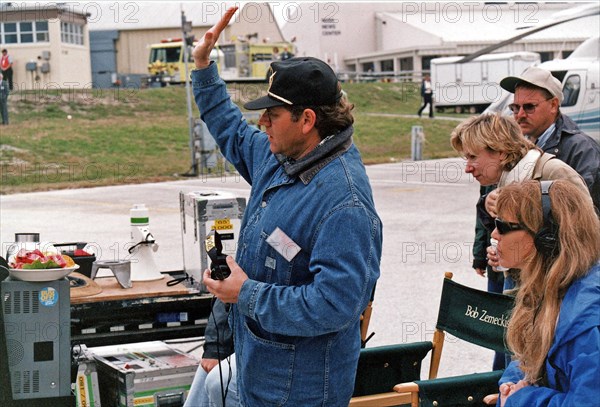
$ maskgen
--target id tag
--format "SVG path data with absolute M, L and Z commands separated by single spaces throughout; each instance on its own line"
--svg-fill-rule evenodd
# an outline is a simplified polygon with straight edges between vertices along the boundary
M 265 241 L 289 262 L 294 258 L 301 249 L 297 244 L 278 227 L 274 231 Z

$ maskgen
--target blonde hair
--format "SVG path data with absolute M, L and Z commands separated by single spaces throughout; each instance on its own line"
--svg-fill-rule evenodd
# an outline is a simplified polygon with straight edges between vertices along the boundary
M 527 153 L 530 149 L 537 149 L 534 144 L 523 136 L 520 128 L 517 123 L 512 117 L 502 116 L 499 114 L 484 114 L 469 118 L 462 122 L 455 128 L 451 134 L 451 145 L 458 152 L 462 154 L 466 154 L 485 149 L 492 152 L 506 153 L 506 157 L 501 161 L 500 166 L 503 171 L 507 171 L 513 168 Z
M 600 258 L 600 223 L 590 199 L 579 189 L 568 180 L 555 180 L 549 190 L 552 216 L 558 228 L 559 248 L 558 256 L 551 262 L 539 252 L 533 249 L 520 273 L 521 284 L 516 296 L 516 303 L 508 326 L 507 341 L 509 348 L 513 351 L 528 382 L 535 383 L 545 375 L 544 364 L 553 341 L 556 324 L 563 298 L 571 284 L 587 274 L 589 270 Z M 540 185 L 539 181 L 526 181 L 522 183 L 515 183 L 502 188 L 497 201 L 498 218 L 513 218 L 535 235 L 544 225 Z

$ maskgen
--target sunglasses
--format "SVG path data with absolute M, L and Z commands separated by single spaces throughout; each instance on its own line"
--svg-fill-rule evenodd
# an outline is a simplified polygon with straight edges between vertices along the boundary
M 514 223 L 506 222 L 498 218 L 495 218 L 494 223 L 495 221 L 495 226 L 499 233 L 499 234 L 503 235 L 513 231 L 524 230 L 526 229 L 521 225 L 517 223 Z
M 525 113 L 528 114 L 533 114 L 540 103 L 526 103 L 522 105 L 521 105 L 513 103 L 508 105 L 508 107 L 513 113 L 514 114 L 518 114 L 521 109 L 522 108 Z M 545 101 L 551 100 L 553 98 L 548 98 L 550 99 L 545 99 Z

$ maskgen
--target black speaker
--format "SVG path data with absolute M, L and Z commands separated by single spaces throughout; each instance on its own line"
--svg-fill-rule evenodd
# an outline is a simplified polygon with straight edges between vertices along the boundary
M 549 195 L 549 191 L 554 181 L 540 181 L 541 195 L 541 200 L 543 215 L 543 227 L 538 231 L 534 237 L 534 243 L 537 250 L 547 260 L 552 260 L 557 257 L 560 250 L 559 238 L 558 233 L 559 229 L 552 215 L 551 202 Z

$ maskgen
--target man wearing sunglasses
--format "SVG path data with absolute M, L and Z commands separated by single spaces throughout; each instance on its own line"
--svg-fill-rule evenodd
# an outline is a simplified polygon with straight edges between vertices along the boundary
M 500 81 L 500 86 L 506 90 L 514 94 L 514 101 L 509 107 L 521 129 L 523 134 L 545 152 L 552 154 L 576 170 L 585 180 L 593 200 L 597 213 L 600 213 L 600 145 L 586 134 L 582 132 L 570 118 L 560 112 L 560 106 L 563 100 L 562 83 L 547 70 L 536 67 L 530 67 L 519 77 L 514 76 L 506 77 Z

